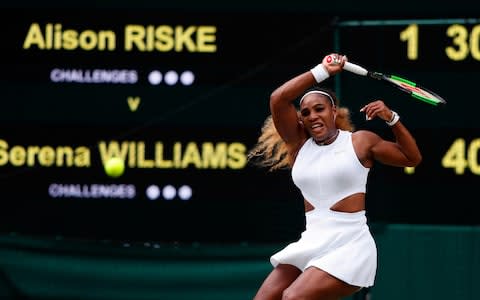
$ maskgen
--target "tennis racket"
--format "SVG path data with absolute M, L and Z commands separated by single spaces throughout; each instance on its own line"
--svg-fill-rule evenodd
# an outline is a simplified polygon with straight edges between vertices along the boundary
M 432 105 L 437 106 L 445 105 L 447 103 L 445 99 L 441 97 L 437 94 L 423 87 L 412 81 L 401 77 L 396 75 L 386 74 L 378 72 L 373 72 L 368 70 L 363 67 L 353 63 L 349 62 L 345 62 L 343 69 L 356 74 L 384 81 L 389 83 L 400 90 L 408 94 L 412 97 L 419 100 Z

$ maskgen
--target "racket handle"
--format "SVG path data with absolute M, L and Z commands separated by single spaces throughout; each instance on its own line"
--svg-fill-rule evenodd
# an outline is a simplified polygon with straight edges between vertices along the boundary
M 368 70 L 360 66 L 350 62 L 345 62 L 343 69 L 356 74 L 363 76 L 367 76 L 368 72 Z

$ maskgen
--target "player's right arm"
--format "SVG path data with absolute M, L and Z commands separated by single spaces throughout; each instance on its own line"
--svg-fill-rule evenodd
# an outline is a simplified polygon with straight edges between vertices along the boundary
M 300 121 L 298 115 L 297 110 L 295 106 L 294 101 L 300 97 L 305 90 L 315 84 L 315 79 L 309 70 L 289 80 L 273 91 L 270 97 L 270 108 L 273 121 L 278 132 L 288 146 L 295 148 L 302 144 L 306 138 L 306 134 Z

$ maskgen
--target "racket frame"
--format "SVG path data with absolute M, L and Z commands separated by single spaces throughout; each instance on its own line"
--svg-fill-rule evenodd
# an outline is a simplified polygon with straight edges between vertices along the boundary
M 367 76 L 374 79 L 386 81 L 395 87 L 408 94 L 412 97 L 432 105 L 436 106 L 440 105 L 444 105 L 447 103 L 445 99 L 440 96 L 432 91 L 428 89 L 423 87 L 412 81 L 404 78 L 397 75 L 390 74 L 386 74 L 379 72 L 368 71 Z M 432 97 L 427 97 L 421 93 L 428 94 Z

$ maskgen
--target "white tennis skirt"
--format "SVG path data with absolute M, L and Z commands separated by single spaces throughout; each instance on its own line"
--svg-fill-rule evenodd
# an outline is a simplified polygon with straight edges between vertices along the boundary
M 320 211 L 314 210 L 306 213 L 306 228 L 298 241 L 291 243 L 270 257 L 271 264 L 275 267 L 279 264 L 288 264 L 293 265 L 303 271 L 309 267 L 314 266 L 351 285 L 362 287 L 368 287 L 373 286 L 377 267 L 377 248 L 366 221 L 365 210 L 353 213 L 339 212 L 328 209 Z

